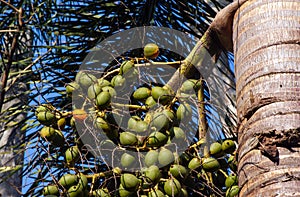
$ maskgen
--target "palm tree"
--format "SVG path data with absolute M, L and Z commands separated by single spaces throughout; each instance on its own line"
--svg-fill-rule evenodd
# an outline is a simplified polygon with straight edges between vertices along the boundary
M 19 121 L 18 128 L 26 121 L 26 135 L 14 145 L 21 147 L 25 147 L 31 151 L 26 152 L 23 163 L 24 167 L 21 176 L 26 177 L 33 177 L 25 179 L 25 196 L 40 195 L 45 182 L 56 181 L 65 171 L 63 167 L 63 161 L 59 156 L 57 149 L 49 149 L 39 137 L 38 132 L 42 126 L 32 117 L 36 107 L 42 103 L 50 103 L 60 110 L 70 110 L 70 102 L 63 91 L 66 84 L 74 80 L 76 72 L 87 53 L 101 40 L 119 31 L 145 25 L 149 25 L 167 27 L 187 33 L 198 39 L 203 35 L 218 10 L 225 6 L 224 1 L 210 1 L 210 3 L 194 0 L 188 2 L 184 1 L 129 1 L 117 2 L 109 0 L 101 1 L 65 1 L 61 2 L 40 0 L 34 2 L 24 1 L 15 7 L 23 7 L 24 31 L 32 29 L 32 49 L 35 55 L 31 63 L 26 63 L 26 71 L 30 69 L 32 73 L 39 77 L 26 81 L 30 91 L 26 95 L 28 100 L 26 104 L 22 103 L 22 107 L 28 111 L 27 117 Z M 233 89 L 234 83 L 233 73 L 228 66 L 228 56 L 224 53 L 217 65 L 217 69 L 222 71 L 229 88 Z M 221 133 L 216 132 L 211 136 L 218 140 L 224 136 L 233 137 L 235 113 L 233 109 L 228 115 L 227 119 L 222 121 L 227 122 L 228 126 L 224 124 Z M 160 61 L 171 61 L 182 58 L 172 54 L 165 54 Z M 7 19 L 17 19 L 12 17 L 7 17 L 5 21 L 1 23 L 1 29 L 7 29 L 12 22 Z M 209 184 L 207 188 L 212 188 L 207 193 L 223 194 L 219 188 Z M 16 116 L 17 106 L 4 124 L 8 125 Z M 92 157 L 88 162 L 83 160 L 83 164 L 95 164 Z M 228 94 L 228 101 L 234 104 L 233 95 Z M 214 121 L 214 113 L 206 116 L 210 121 Z M 16 73 L 26 77 L 26 72 L 19 71 Z M 1 8 L 6 9 L 12 8 L 6 4 Z M 1 181 L 7 181 L 5 173 Z M 15 63 L 25 63 L 18 59 Z M 199 184 L 190 190 L 195 191 Z M 19 188 L 20 180 L 18 182 L 15 186 Z M 99 168 L 106 168 L 105 164 Z M 8 143 L 3 143 L 5 148 Z M 15 172 L 11 169 L 8 173 Z M 11 12 L 12 16 L 16 12 Z
M 239 176 L 240 196 L 299 196 L 299 162 L 299 136 L 300 120 L 299 111 L 300 107 L 299 100 L 299 62 L 300 52 L 299 10 L 300 2 L 296 0 L 290 1 L 248 1 L 235 16 L 234 34 L 236 75 L 237 79 L 237 100 L 239 148 L 239 166 L 238 170 Z

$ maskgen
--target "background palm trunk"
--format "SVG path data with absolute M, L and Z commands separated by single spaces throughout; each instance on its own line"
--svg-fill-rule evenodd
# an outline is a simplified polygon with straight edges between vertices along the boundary
M 18 42 L 16 43 L 15 52 L 9 53 L 8 51 L 12 50 L 12 40 L 13 34 L 8 34 L 5 41 L 5 52 L 12 55 L 12 61 L 15 62 L 10 69 L 8 77 L 7 84 L 5 88 L 4 101 L 0 111 L 0 185 L 0 197 L 17 197 L 21 196 L 22 186 L 22 172 L 25 147 L 21 145 L 24 143 L 25 132 L 21 129 L 26 120 L 27 113 L 25 108 L 28 104 L 28 95 L 26 95 L 27 88 L 26 81 L 32 77 L 25 74 L 24 76 L 12 75 L 13 72 L 16 73 L 23 71 L 24 65 L 29 64 L 29 58 L 33 56 L 30 47 L 32 44 L 32 37 L 29 31 L 18 35 Z M 4 68 L 8 65 L 2 62 L 0 66 Z M 15 63 L 21 60 L 22 64 Z M 2 72 L 1 78 L 2 80 L 4 75 Z M 11 58 L 5 57 L 9 59 Z
M 248 0 L 235 15 L 233 38 L 234 42 L 237 88 L 237 102 L 239 149 L 238 153 L 239 165 L 238 170 L 239 176 L 240 196 L 300 196 L 300 156 L 299 152 L 300 126 L 300 15 L 300 0 Z
M 8 117 L 13 119 L 5 122 L 1 124 L 0 140 L 0 167 L 5 167 L 8 171 L 4 172 L 0 172 L 0 196 L 7 197 L 18 197 L 21 195 L 22 185 L 22 171 L 23 155 L 23 151 L 17 145 L 21 143 L 19 142 L 23 139 L 24 135 L 20 128 L 18 123 L 24 121 L 26 117 L 26 113 L 19 113 L 13 117 Z M 19 83 L 15 84 L 13 88 L 6 94 L 5 98 L 14 97 L 16 98 L 4 104 L 3 108 L 3 112 L 5 112 L 1 114 L 1 120 L 6 120 L 8 119 L 3 117 L 9 114 L 5 111 L 12 107 L 20 107 L 20 110 L 25 103 L 25 96 L 15 96 L 22 94 L 27 89 L 24 83 Z M 12 124 L 16 124 L 13 127 Z

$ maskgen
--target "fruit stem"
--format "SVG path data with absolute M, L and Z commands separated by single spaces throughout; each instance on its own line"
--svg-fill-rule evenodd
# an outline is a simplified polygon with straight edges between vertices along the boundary
M 226 172 L 225 172 L 221 169 L 218 170 L 227 178 L 228 176 Z
M 174 105 L 175 102 L 178 101 L 177 96 L 175 96 L 172 100 L 170 104 L 170 106 Z
M 148 110 L 148 107 L 146 106 L 135 105 L 127 104 L 113 103 L 111 104 L 119 107 L 126 107 L 131 108 L 144 110 Z
M 198 139 L 200 140 L 198 141 L 194 144 L 188 147 L 190 148 L 187 149 L 195 149 L 199 146 L 201 146 L 201 145 L 206 143 L 206 141 L 203 137 L 202 139 Z
M 209 176 L 208 178 L 207 171 L 206 173 L 203 169 L 202 172 L 198 174 L 200 174 L 200 177 L 202 173 L 205 178 L 205 180 L 209 181 Z
M 144 57 L 136 57 L 131 59 L 135 60 L 137 62 L 143 60 L 148 60 Z
M 106 171 L 108 172 L 103 172 L 97 173 L 90 175 L 86 175 L 87 178 L 92 178 L 92 179 L 100 177 L 104 177 L 112 173 L 112 171 Z
M 101 79 L 105 79 L 106 77 L 111 75 L 115 73 L 118 73 L 120 70 L 120 68 L 117 68 L 113 70 L 108 72 L 102 77 L 101 78 Z
M 97 176 L 96 178 L 96 176 L 92 176 L 92 181 L 90 191 L 89 193 L 92 194 L 92 193 Z M 87 178 L 89 177 L 88 175 Z
M 169 179 L 161 178 L 160 178 L 161 183 L 162 182 L 165 182 Z
M 146 63 L 136 64 L 133 66 L 138 67 L 153 66 L 157 66 L 168 65 L 172 67 L 177 69 L 181 65 L 182 61 L 175 61 L 173 62 L 152 62 Z
M 209 150 L 209 148 L 207 144 L 205 144 L 203 151 L 204 149 L 203 153 L 204 152 L 203 154 L 205 158 L 206 158 L 210 157 Z
M 199 126 L 199 139 L 205 138 L 207 131 L 207 124 L 205 112 L 204 92 L 204 82 L 202 77 L 200 80 L 200 87 L 198 91 L 198 111 L 200 123 Z
M 212 173 L 210 171 L 208 174 L 209 179 L 208 180 L 209 183 L 208 184 L 212 186 L 213 184 L 213 180 Z

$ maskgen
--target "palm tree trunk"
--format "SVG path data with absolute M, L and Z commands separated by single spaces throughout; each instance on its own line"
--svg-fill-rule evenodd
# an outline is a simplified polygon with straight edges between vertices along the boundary
M 6 54 L 8 54 L 6 64 L 0 64 L 5 70 L 1 75 L 1 79 L 0 83 L 1 87 L 0 94 L 2 98 L 0 104 L 0 171 L 0 197 L 17 197 L 21 196 L 22 188 L 22 173 L 24 154 L 24 147 L 21 145 L 23 142 L 25 134 L 21 128 L 24 124 L 24 120 L 26 120 L 26 111 L 24 107 L 28 105 L 28 99 L 26 93 L 28 89 L 26 82 L 31 76 L 26 75 L 17 76 L 19 75 L 11 75 L 12 72 L 22 71 L 24 66 L 21 64 L 17 64 L 18 60 L 29 64 L 28 59 L 33 56 L 30 48 L 32 35 L 31 37 L 30 31 L 23 32 L 25 33 L 14 35 L 9 33 L 6 38 L 5 47 Z
M 20 110 L 25 104 L 26 100 L 26 96 L 21 96 L 27 89 L 25 84 L 21 82 L 15 84 L 13 88 L 10 91 L 6 92 L 5 98 L 16 97 L 3 105 L 3 109 L 1 115 L 1 119 L 6 121 L 0 125 L 0 169 L 0 196 L 7 197 L 17 197 L 21 196 L 22 184 L 22 176 L 23 150 L 20 150 L 20 147 L 16 147 L 24 137 L 23 131 L 19 128 L 19 123 L 25 120 L 26 116 L 26 113 L 18 113 L 17 115 L 11 116 L 8 111 L 11 107 L 15 107 L 19 106 Z M 4 117 L 8 115 L 11 117 Z M 8 119 L 12 119 L 9 122 Z
M 233 33 L 237 87 L 237 105 L 239 148 L 238 153 L 239 165 L 238 169 L 240 190 L 240 196 L 300 196 L 300 156 L 299 152 L 300 130 L 300 28 L 300 0 L 248 0 L 235 15 Z

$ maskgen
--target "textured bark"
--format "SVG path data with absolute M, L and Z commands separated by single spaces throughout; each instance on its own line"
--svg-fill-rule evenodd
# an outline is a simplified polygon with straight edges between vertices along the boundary
M 235 15 L 233 33 L 237 86 L 237 104 L 239 148 L 238 152 L 239 165 L 238 169 L 240 190 L 240 196 L 300 196 L 300 152 L 299 144 L 300 138 L 300 18 L 300 0 L 248 0 Z

